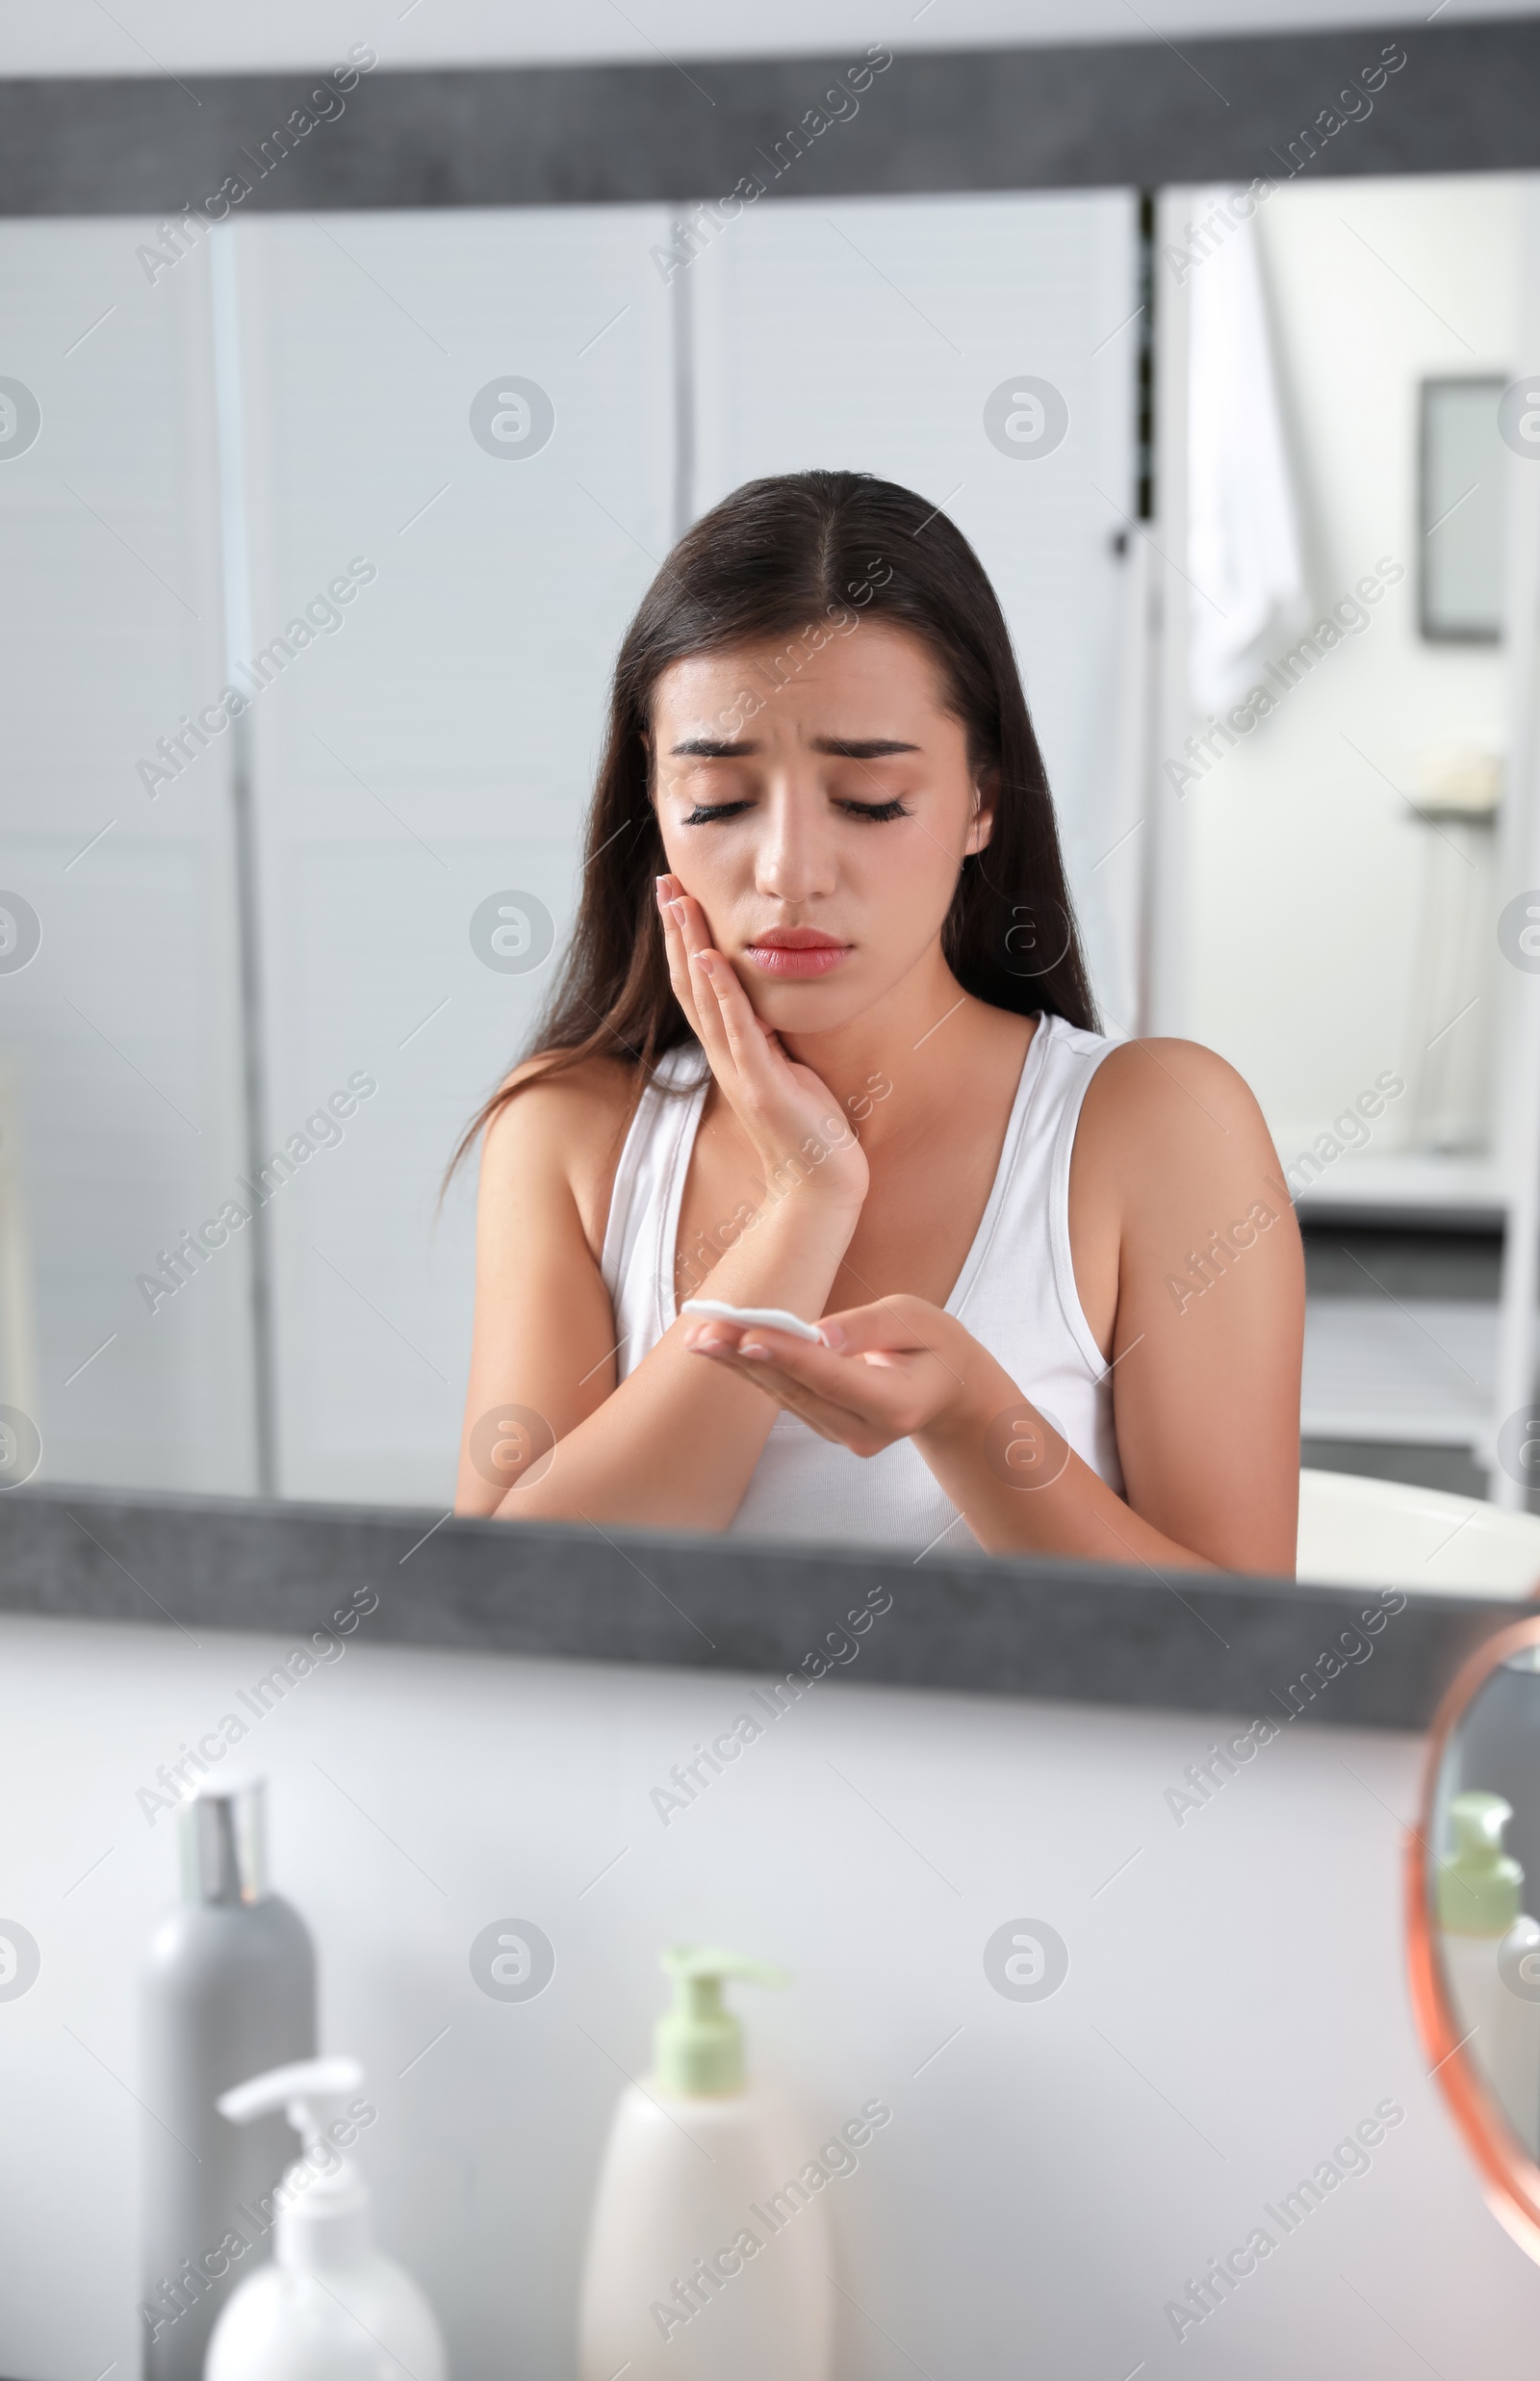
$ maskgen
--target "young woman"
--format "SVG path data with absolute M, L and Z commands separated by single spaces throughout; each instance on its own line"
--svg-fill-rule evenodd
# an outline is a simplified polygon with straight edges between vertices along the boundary
M 831 1540 L 1043 1552 L 1150 1566 L 1293 1571 L 1303 1286 L 1298 1235 L 1266 1126 L 1245 1083 L 1214 1053 L 1182 1041 L 1113 1042 L 1097 1033 L 1042 765 L 1000 608 L 975 555 L 949 520 L 902 488 L 856 474 L 813 472 L 750 483 L 693 527 L 661 568 L 620 651 L 575 937 L 534 1048 L 474 1120 L 459 1154 L 483 1131 L 475 1336 L 457 1500 L 461 1513 Z M 820 1342 L 680 1310 L 692 1295 L 820 1322 Z

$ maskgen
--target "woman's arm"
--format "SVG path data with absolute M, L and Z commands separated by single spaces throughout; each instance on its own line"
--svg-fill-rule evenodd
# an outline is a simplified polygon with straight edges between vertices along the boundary
M 577 1076 L 533 1083 L 505 1108 L 486 1134 L 478 1204 L 476 1314 L 456 1502 L 463 1514 L 722 1531 L 735 1513 L 774 1419 L 774 1409 L 748 1385 L 724 1380 L 688 1355 L 684 1317 L 618 1386 L 614 1317 L 593 1248 L 603 1232 L 603 1213 L 583 1219 L 574 1173 L 603 1177 L 617 1117 L 616 1075 L 605 1091 Z M 768 1041 L 728 962 L 711 952 L 699 911 L 690 903 L 665 925 L 676 989 L 735 1113 L 749 1126 L 767 1183 L 778 1184 L 753 1225 L 712 1268 L 710 1292 L 731 1302 L 821 1312 L 859 1215 L 866 1182 L 864 1157 L 826 1088 Z
M 544 1103 L 553 1103 L 553 1086 L 523 1092 L 491 1128 L 482 1168 L 477 1267 L 477 1314 L 456 1502 L 460 1513 L 717 1531 L 731 1522 L 769 1432 L 776 1410 L 745 1384 L 725 1380 L 691 1359 L 683 1340 L 691 1317 L 675 1324 L 635 1370 L 618 1385 L 611 1304 L 585 1234 Z M 799 1190 L 792 1191 L 717 1262 L 710 1292 L 739 1304 L 778 1304 L 817 1313 L 825 1303 L 855 1220 L 798 1211 Z
M 1296 1563 L 1305 1279 L 1300 1236 L 1270 1136 L 1250 1088 L 1222 1058 L 1196 1044 L 1161 1040 L 1125 1045 L 1106 1057 L 1088 1092 L 1070 1178 L 1084 1168 L 1083 1222 L 1116 1242 L 1118 1260 L 1113 1380 L 1117 1438 L 1129 1506 L 1170 1539 L 1221 1567 L 1292 1575 Z
M 1082 1301 L 1098 1275 L 1116 1307 L 1109 1348 L 1126 1503 L 1097 1477 L 960 1322 L 926 1302 L 900 1297 L 825 1320 L 828 1353 L 771 1332 L 705 1324 L 690 1335 L 699 1352 L 763 1386 L 827 1436 L 864 1455 L 910 1435 L 981 1544 L 991 1551 L 1039 1551 L 1150 1566 L 1293 1572 L 1296 1517 L 1303 1272 L 1298 1234 L 1266 1127 L 1249 1091 L 1224 1061 L 1190 1044 L 1129 1045 L 1106 1058 L 1088 1093 L 1073 1160 L 1071 1211 Z

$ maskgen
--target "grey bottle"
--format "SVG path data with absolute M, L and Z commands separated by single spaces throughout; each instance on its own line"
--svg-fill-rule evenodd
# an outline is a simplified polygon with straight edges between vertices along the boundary
M 271 2255 L 272 2192 L 300 2145 L 281 2113 L 238 2127 L 217 2113 L 216 2097 L 236 2083 L 316 2052 L 316 1967 L 312 1941 L 296 1910 L 266 1887 L 264 1782 L 209 1779 L 181 1810 L 183 1900 L 156 1928 L 141 1975 L 141 2218 L 140 2323 L 145 2381 L 199 2381 L 213 2321 L 237 2283 Z

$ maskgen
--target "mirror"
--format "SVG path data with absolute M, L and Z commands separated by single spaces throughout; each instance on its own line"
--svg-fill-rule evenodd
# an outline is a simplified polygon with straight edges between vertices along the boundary
M 1420 1820 L 1407 1842 L 1408 1942 L 1413 2006 L 1432 2069 L 1474 2155 L 1493 2210 L 1528 2253 L 1540 2261 L 1540 1922 L 1533 1913 L 1540 1904 L 1540 1618 L 1504 1629 L 1471 1657 L 1446 1695 L 1432 1730 Z
M 1503 475 L 1499 411 L 1504 389 L 1500 379 L 1471 376 L 1425 380 L 1421 393 L 1420 469 L 1421 588 L 1422 633 L 1427 639 L 1496 643 L 1501 637 L 1504 597 Z
M 818 458 L 884 470 L 956 508 L 991 567 L 1032 674 L 1102 977 L 1127 1014 L 1130 964 L 1101 855 L 1116 839 L 1122 721 L 1108 696 L 1128 633 L 1118 531 L 1133 500 L 1137 201 L 1127 193 L 1087 196 L 800 206 L 732 224 L 684 269 L 663 208 L 457 211 L 161 225 L 118 219 L 5 224 L 0 262 L 12 352 L 43 426 L 0 472 L 8 572 L 22 622 L 2 871 L 17 924 L 0 977 L 12 1277 L 2 1401 L 37 1423 L 39 1479 L 444 1505 L 452 1491 L 471 1323 L 475 1167 L 434 1209 L 454 1139 L 530 1031 L 572 919 L 610 665 L 622 633 L 679 529 L 744 478 Z M 1028 323 L 1034 362 L 1065 391 L 1077 429 L 1062 453 L 1024 469 L 985 443 L 979 405 L 1014 368 Z M 804 369 L 809 303 L 824 353 L 817 375 Z
M 1495 473 L 1517 485 L 1528 460 L 1508 396 L 1527 335 L 1520 298 L 1531 199 L 1522 177 L 1468 176 L 1168 193 L 1144 212 L 1134 191 L 742 204 L 685 214 L 643 206 L 248 216 L 212 201 L 177 220 L 14 220 L 0 226 L 0 541 L 14 631 L 0 863 L 0 1475 L 20 1480 L 447 1508 L 451 1499 L 471 1337 L 475 1167 L 438 1196 L 455 1138 L 529 1036 L 572 929 L 612 656 L 663 555 L 691 521 L 749 478 L 818 464 L 878 472 L 946 510 L 973 543 L 1000 597 L 1046 762 L 1091 978 L 1107 1032 L 1188 1034 L 1228 1057 L 1256 1091 L 1314 1251 L 1302 1418 L 1308 1457 L 1521 1501 L 1528 1485 L 1497 1445 L 1498 1238 L 1538 1094 L 1515 1070 L 1511 1018 L 1530 963 L 1502 934 L 1529 826 L 1530 780 L 1511 784 L 1509 648 L 1493 640 Z M 1393 1289 L 1363 1235 L 1413 1223 L 1422 1233 Z M 1196 1258 L 1173 1262 L 1178 1303 L 1216 1281 Z M 1481 489 L 1449 518 L 1427 516 L 1469 471 Z
M 1286 186 L 1258 205 L 1250 287 L 1238 226 L 1210 203 L 1184 271 L 1194 389 L 1190 419 L 1189 670 L 1170 699 L 1167 772 L 1181 816 L 1168 892 L 1155 899 L 1157 1014 L 1228 1055 L 1259 1094 L 1306 1229 L 1318 1217 L 1303 1392 L 1304 1439 L 1340 1442 L 1322 1461 L 1415 1443 L 1463 1458 L 1421 1478 L 1521 1503 L 1523 1491 L 1495 1444 L 1499 1424 L 1529 1390 L 1522 1366 L 1498 1387 L 1500 1219 L 1527 1176 L 1508 1109 L 1515 1016 L 1526 996 L 1499 931 L 1504 904 L 1524 878 L 1532 794 L 1522 751 L 1506 783 L 1516 697 L 1505 646 L 1425 641 L 1415 590 L 1499 479 L 1502 516 L 1527 522 L 1525 468 L 1498 420 L 1526 330 L 1521 268 L 1532 203 L 1524 182 L 1475 177 Z M 1462 398 L 1468 469 L 1452 518 L 1421 512 L 1419 404 L 1431 378 L 1482 374 L 1479 431 Z M 1442 414 L 1438 471 L 1455 468 Z M 1185 743 L 1182 721 L 1203 712 L 1210 725 Z

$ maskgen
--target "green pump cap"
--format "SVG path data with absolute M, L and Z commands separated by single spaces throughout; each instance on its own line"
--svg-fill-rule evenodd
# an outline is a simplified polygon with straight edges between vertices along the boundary
M 1511 1805 L 1502 1797 L 1486 1791 L 1469 1791 L 1454 1796 L 1449 1805 L 1453 1836 L 1452 1854 L 1438 1866 L 1438 1911 L 1440 1924 L 1447 1931 L 1482 1935 L 1503 1935 L 1522 1912 L 1523 1871 L 1518 1861 L 1502 1850 L 1502 1831 L 1513 1813 Z
M 783 1987 L 791 1980 L 783 1970 L 718 1949 L 676 1946 L 662 1952 L 659 1964 L 674 1981 L 674 2006 L 656 2023 L 654 2033 L 654 2077 L 660 2088 L 679 2096 L 721 2095 L 741 2091 L 744 2082 L 742 2032 L 738 2019 L 722 2002 L 722 1983 L 730 1979 Z

